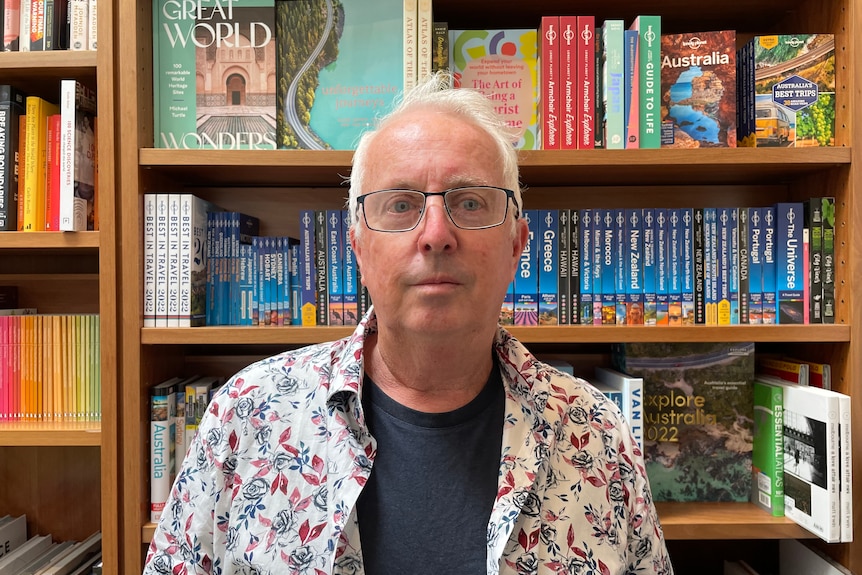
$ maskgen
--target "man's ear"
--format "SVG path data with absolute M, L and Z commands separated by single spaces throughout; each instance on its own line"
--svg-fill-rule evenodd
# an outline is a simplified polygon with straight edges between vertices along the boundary
M 348 231 L 349 239 L 353 252 L 357 267 L 361 272 L 362 266 L 362 257 L 361 252 L 360 243 L 356 238 L 355 225 L 350 227 Z M 365 284 L 364 279 L 360 273 L 360 280 L 363 286 Z
M 519 259 L 527 243 L 529 235 L 529 227 L 527 223 L 523 218 L 520 218 L 515 221 L 515 231 L 513 239 L 513 256 L 515 260 Z

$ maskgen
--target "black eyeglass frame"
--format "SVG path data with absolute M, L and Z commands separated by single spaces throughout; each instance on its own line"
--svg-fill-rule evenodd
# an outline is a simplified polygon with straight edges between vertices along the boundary
M 412 231 L 422 222 L 427 204 L 427 197 L 442 196 L 448 218 L 457 228 L 467 230 L 477 230 L 488 229 L 502 225 L 506 221 L 508 214 L 509 199 L 511 199 L 515 209 L 515 219 L 520 218 L 520 208 L 514 191 L 503 187 L 480 185 L 472 185 L 452 188 L 439 192 L 428 192 L 406 188 L 392 188 L 377 190 L 356 197 L 357 207 L 362 206 L 363 218 L 368 229 L 384 233 L 399 233 Z M 499 190 L 505 192 L 507 198 L 505 210 L 502 219 L 499 223 L 480 227 L 464 227 L 457 224 L 453 218 L 446 197 L 450 193 L 474 188 Z M 424 195 L 423 205 L 416 223 L 411 227 L 398 230 L 381 230 L 371 226 L 368 221 L 364 206 L 365 198 L 380 193 L 399 191 L 418 193 Z

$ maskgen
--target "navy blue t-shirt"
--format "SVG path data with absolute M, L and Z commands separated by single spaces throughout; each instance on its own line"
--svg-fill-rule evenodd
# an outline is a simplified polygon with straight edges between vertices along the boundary
M 370 431 L 378 443 L 378 451 L 369 480 L 359 498 L 357 511 L 365 572 L 369 575 L 439 575 L 443 573 L 486 574 L 486 555 L 487 527 L 498 484 L 505 400 L 499 368 L 496 360 L 486 385 L 475 399 L 463 407 L 447 413 L 424 413 L 402 406 L 387 396 L 366 376 L 363 385 L 363 401 Z

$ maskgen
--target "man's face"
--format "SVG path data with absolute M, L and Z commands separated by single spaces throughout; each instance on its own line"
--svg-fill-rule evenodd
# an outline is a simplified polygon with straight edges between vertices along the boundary
M 367 229 L 361 212 L 356 225 L 363 228 L 360 234 L 351 234 L 364 285 L 368 288 L 381 328 L 393 328 L 397 331 L 454 334 L 460 331 L 487 331 L 496 325 L 504 295 L 513 276 L 528 233 L 524 220 L 517 220 L 514 231 L 510 221 L 493 228 L 478 230 L 461 230 L 448 217 L 441 196 L 427 197 L 425 214 L 416 228 L 408 232 L 388 233 Z M 364 193 L 391 188 L 403 188 L 434 192 L 467 185 L 503 186 L 496 147 L 491 139 L 479 129 L 453 116 L 430 110 L 419 110 L 397 119 L 378 134 L 368 151 Z M 510 202 L 508 219 L 512 219 L 515 209 Z

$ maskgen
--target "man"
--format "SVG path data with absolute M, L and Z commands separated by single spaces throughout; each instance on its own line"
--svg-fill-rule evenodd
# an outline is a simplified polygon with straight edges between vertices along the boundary
M 259 362 L 238 373 L 212 401 L 175 484 L 149 550 L 145 573 L 461 574 L 496 573 L 673 573 L 638 449 L 619 411 L 598 391 L 537 361 L 497 323 L 502 301 L 529 237 L 522 218 L 516 155 L 509 133 L 483 95 L 467 90 L 438 90 L 444 79 L 437 77 L 407 94 L 399 107 L 361 140 L 355 153 L 350 188 L 351 242 L 374 307 L 350 338 L 288 352 Z

